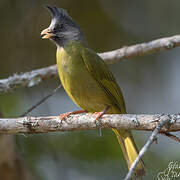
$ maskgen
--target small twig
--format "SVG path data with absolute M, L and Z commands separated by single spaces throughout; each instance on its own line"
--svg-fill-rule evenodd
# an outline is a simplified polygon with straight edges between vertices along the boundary
M 174 140 L 180 143 L 180 138 L 170 133 L 166 132 L 159 132 L 164 136 L 169 137 L 169 138 Z
M 141 43 L 136 45 L 128 46 L 126 46 L 122 48 L 108 52 L 100 53 L 99 54 L 106 63 L 109 64 L 114 63 L 121 60 L 134 57 L 157 52 L 164 50 L 169 50 L 176 47 L 180 46 L 180 35 L 176 35 L 174 36 L 168 37 L 155 40 L 145 43 Z M 57 77 L 57 69 L 56 65 L 53 65 L 48 67 L 31 71 L 29 72 L 19 74 L 15 74 L 6 79 L 0 79 L 0 93 L 4 93 L 17 88 L 20 87 L 30 87 L 38 84 L 44 80 L 47 79 Z
M 32 111 L 44 102 L 53 95 L 57 92 L 57 90 L 63 85 L 60 85 L 49 94 L 42 99 L 30 108 L 24 113 L 18 117 L 23 117 L 30 113 Z
M 128 173 L 125 178 L 124 180 L 130 180 L 133 175 L 133 173 L 137 165 L 140 160 L 150 147 L 152 143 L 156 140 L 157 135 L 160 131 L 164 125 L 168 124 L 170 122 L 170 118 L 169 116 L 165 116 L 161 122 L 159 122 L 157 126 L 154 130 L 146 143 L 140 151 L 138 156 L 131 166 Z

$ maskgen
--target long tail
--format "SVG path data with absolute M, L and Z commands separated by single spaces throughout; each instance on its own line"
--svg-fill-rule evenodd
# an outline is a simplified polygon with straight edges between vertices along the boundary
M 116 135 L 119 143 L 122 149 L 122 151 L 127 162 L 128 168 L 130 168 L 132 164 L 138 155 L 138 151 L 132 135 L 130 131 L 126 130 L 122 130 L 112 129 L 113 131 Z M 134 172 L 134 174 L 136 177 L 140 177 L 144 175 L 145 175 L 145 171 L 144 162 L 141 160 L 140 160 Z

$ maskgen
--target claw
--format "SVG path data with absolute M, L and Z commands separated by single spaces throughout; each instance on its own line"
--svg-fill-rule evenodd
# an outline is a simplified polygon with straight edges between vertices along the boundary
M 106 113 L 100 112 L 95 112 L 94 115 L 96 116 L 96 120 L 98 120 Z
M 62 124 L 62 120 L 63 121 L 68 117 L 73 114 L 77 114 L 84 113 L 87 111 L 85 110 L 81 110 L 77 111 L 67 112 L 59 115 L 59 117 Z
M 104 111 L 99 112 L 95 112 L 94 115 L 96 115 L 96 120 L 99 120 L 105 113 L 106 115 L 107 110 L 108 112 L 109 106 L 107 106 L 106 109 L 102 110 Z
M 62 124 L 62 120 L 63 122 L 65 119 L 66 118 L 72 114 L 72 112 L 65 112 L 67 113 L 60 114 L 59 118 L 60 118 Z
M 100 112 L 95 112 L 94 114 L 96 117 L 96 122 L 98 122 L 98 124 L 97 124 L 99 127 L 99 135 L 101 138 L 102 134 L 102 130 L 101 125 L 99 119 L 108 111 L 109 107 L 108 105 L 106 108 L 106 109 Z

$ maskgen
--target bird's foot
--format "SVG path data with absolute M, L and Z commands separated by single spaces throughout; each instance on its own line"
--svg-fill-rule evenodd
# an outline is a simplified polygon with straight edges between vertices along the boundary
M 94 114 L 96 117 L 96 122 L 98 122 L 99 130 L 99 135 L 101 138 L 102 134 L 101 125 L 99 119 L 108 111 L 109 107 L 108 105 L 106 108 L 106 109 L 100 112 L 95 112 Z
M 63 119 L 64 121 L 65 119 L 66 118 L 72 114 L 72 112 L 65 112 L 67 113 L 60 114 L 59 117 L 62 123 Z
M 108 112 L 109 106 L 107 106 L 106 109 L 102 110 L 104 111 L 99 112 L 95 112 L 94 115 L 96 116 L 96 120 L 99 120 L 105 113 L 106 115 L 107 110 Z
M 77 111 L 67 112 L 59 115 L 59 117 L 61 121 L 62 124 L 62 120 L 63 121 L 68 117 L 73 114 L 77 114 L 84 113 L 87 111 L 85 110 L 79 110 Z
M 105 113 L 104 114 L 102 110 L 101 112 L 94 112 L 94 114 L 96 118 L 96 120 L 99 120 Z

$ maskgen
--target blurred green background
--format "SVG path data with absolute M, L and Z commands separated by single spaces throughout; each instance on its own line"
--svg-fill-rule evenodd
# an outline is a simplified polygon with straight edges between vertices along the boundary
M 128 0 L 91 0 L 87 1 L 81 0 L 48 0 L 0 0 L 0 13 L 1 25 L 0 32 L 1 36 L 0 45 L 0 79 L 5 78 L 15 73 L 24 72 L 54 64 L 56 48 L 54 44 L 48 41 L 41 40 L 40 31 L 49 26 L 51 18 L 48 12 L 43 8 L 43 4 L 55 5 L 66 9 L 73 18 L 80 26 L 87 37 L 90 47 L 99 52 L 114 50 L 126 45 L 130 45 L 172 35 L 178 34 L 180 29 L 180 23 L 179 19 L 180 15 L 180 1 L 176 0 L 172 1 L 166 0 L 136 0 L 132 1 Z M 128 171 L 119 146 L 113 133 L 109 130 L 103 130 L 103 137 L 99 136 L 98 130 L 94 131 L 54 133 L 33 135 L 16 135 L 16 140 L 19 152 L 36 178 L 42 180 L 107 180 L 117 180 L 122 179 Z M 135 58 L 122 61 L 110 66 L 111 69 L 123 91 L 127 107 L 128 113 L 175 113 L 180 112 L 180 98 L 179 93 L 180 89 L 179 76 L 180 54 L 179 47 L 170 51 Z M 0 109 L 6 117 L 15 117 L 20 115 L 54 89 L 60 83 L 58 79 L 52 79 L 44 82 L 37 86 L 29 88 L 21 88 L 7 94 L 0 94 Z M 146 165 L 147 173 L 146 179 L 156 179 L 157 173 L 167 168 L 169 162 L 174 161 L 180 161 L 179 151 L 180 144 L 159 135 L 158 144 L 153 144 L 144 159 Z M 62 87 L 56 94 L 43 104 L 29 114 L 33 116 L 44 116 L 57 115 L 64 112 L 78 109 L 67 96 Z M 136 141 L 139 147 L 145 143 L 150 133 L 141 131 L 134 132 Z

